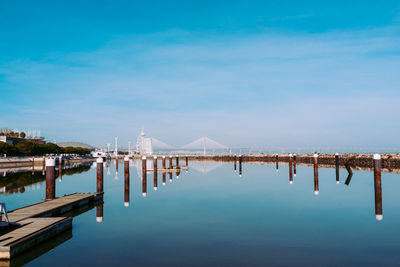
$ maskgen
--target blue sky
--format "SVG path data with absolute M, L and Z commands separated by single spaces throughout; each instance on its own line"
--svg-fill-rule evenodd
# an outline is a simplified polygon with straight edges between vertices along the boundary
M 288 1 L 45 1 L 1 1 L 0 6 L 0 127 L 23 129 L 39 129 L 49 139 L 59 141 L 81 141 L 96 145 L 112 142 L 114 136 L 119 136 L 122 144 L 135 140 L 142 126 L 148 134 L 176 146 L 183 145 L 201 136 L 208 136 L 228 146 L 309 147 L 338 148 L 354 147 L 375 148 L 399 148 L 398 105 L 400 98 L 400 5 L 397 1 Z

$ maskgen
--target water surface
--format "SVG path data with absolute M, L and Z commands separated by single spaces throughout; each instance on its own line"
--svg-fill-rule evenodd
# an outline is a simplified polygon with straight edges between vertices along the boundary
M 62 266 L 80 265 L 115 266 L 133 265 L 168 266 L 199 266 L 203 265 L 256 266 L 276 265 L 281 266 L 396 266 L 400 264 L 400 249 L 398 243 L 400 216 L 400 178 L 398 174 L 382 173 L 382 192 L 383 220 L 377 221 L 375 215 L 374 180 L 372 171 L 355 171 L 349 185 L 344 185 L 347 175 L 347 170 L 340 170 L 340 183 L 336 184 L 335 169 L 319 168 L 319 195 L 314 194 L 314 171 L 312 167 L 297 166 L 293 183 L 289 184 L 289 169 L 287 164 L 280 164 L 278 173 L 274 164 L 244 164 L 242 178 L 233 168 L 233 164 L 213 162 L 189 162 L 189 172 L 182 172 L 178 178 L 174 175 L 171 183 L 166 174 L 166 186 L 162 184 L 163 175 L 158 173 L 157 190 L 153 190 L 153 173 L 147 174 L 147 197 L 142 197 L 142 181 L 135 162 L 131 162 L 130 172 L 129 205 L 126 205 L 123 168 L 121 160 L 116 174 L 115 162 L 104 168 L 104 190 L 103 221 L 99 223 L 97 211 L 102 207 L 93 208 L 74 218 L 72 231 L 45 245 L 41 251 L 35 250 L 26 256 L 29 266 L 57 265 Z M 45 195 L 45 182 L 35 179 L 35 183 L 11 194 L 0 193 L 0 202 L 6 202 L 8 210 L 42 201 Z M 62 181 L 57 183 L 56 196 L 77 192 L 94 192 L 96 188 L 96 169 L 92 168 L 87 171 L 62 177 Z

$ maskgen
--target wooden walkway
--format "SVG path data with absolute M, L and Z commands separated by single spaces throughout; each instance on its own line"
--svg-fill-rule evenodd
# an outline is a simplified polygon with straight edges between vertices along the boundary
M 8 259 L 27 250 L 72 227 L 72 218 L 68 217 L 49 217 L 51 216 L 60 215 L 67 212 L 86 205 L 102 198 L 102 193 L 96 193 L 92 194 L 76 194 L 68 195 L 51 200 L 42 202 L 8 212 L 9 221 L 14 224 L 17 224 L 16 228 L 13 228 L 6 233 L 0 236 L 0 260 Z
M 95 197 L 97 194 L 71 194 L 73 195 L 68 195 L 54 199 L 55 200 L 46 201 L 29 206 L 14 210 L 9 212 L 8 215 L 10 222 L 18 222 L 24 219 L 33 217 L 44 216 L 42 217 L 50 216 L 56 212 L 61 214 L 68 211 L 72 209 L 75 204 L 84 205 L 88 203 L 90 199 Z

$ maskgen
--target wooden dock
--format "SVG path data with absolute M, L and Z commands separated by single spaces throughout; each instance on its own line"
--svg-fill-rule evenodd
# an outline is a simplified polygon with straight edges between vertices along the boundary
M 160 168 L 159 169 L 158 167 L 157 172 L 164 173 L 174 173 L 179 172 L 183 170 L 188 170 L 188 166 L 180 166 L 178 167 L 174 166 L 174 167 L 170 169 L 171 168 L 164 168 L 166 169 Z M 154 170 L 152 169 L 147 169 L 146 172 L 154 172 Z
M 41 202 L 36 204 L 11 211 L 8 214 L 9 220 L 14 226 L 7 231 L 2 231 L 4 232 L 0 237 L 0 260 L 7 260 L 39 244 L 72 227 L 72 217 L 49 217 L 52 216 L 58 216 L 76 209 L 98 200 L 102 198 L 103 193 L 95 193 L 93 194 L 74 194 L 61 197 L 48 201 Z

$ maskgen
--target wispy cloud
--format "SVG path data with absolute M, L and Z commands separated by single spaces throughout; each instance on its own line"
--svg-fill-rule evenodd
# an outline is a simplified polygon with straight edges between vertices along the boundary
M 398 70 L 400 66 L 399 54 L 396 50 L 400 44 L 399 28 L 392 27 L 365 31 L 335 32 L 320 34 L 274 34 L 268 33 L 246 36 L 234 35 L 228 36 L 198 35 L 194 32 L 164 32 L 157 35 L 125 37 L 114 41 L 101 49 L 89 53 L 53 54 L 39 61 L 26 60 L 11 62 L 0 67 L 0 74 L 5 77 L 0 83 L 7 97 L 2 99 L 2 112 L 6 111 L 4 102 L 10 101 L 14 104 L 7 106 L 7 118 L 2 118 L 0 123 L 14 127 L 17 123 L 27 127 L 44 128 L 42 132 L 56 138 L 80 140 L 98 144 L 116 134 L 123 140 L 132 139 L 142 126 L 167 143 L 178 145 L 186 143 L 199 136 L 209 135 L 233 145 L 267 144 L 265 140 L 281 144 L 304 143 L 324 144 L 328 139 L 331 144 L 340 142 L 347 143 L 358 141 L 367 144 L 376 137 L 376 123 L 387 130 L 400 130 L 389 121 L 383 122 L 377 117 L 374 124 L 367 121 L 372 116 L 392 116 L 396 111 L 396 102 L 400 100 Z M 387 139 L 379 141 L 382 145 L 391 143 L 395 135 L 388 134 Z M 42 110 L 50 110 L 51 114 L 43 114 Z M 79 129 L 79 136 L 72 129 Z

